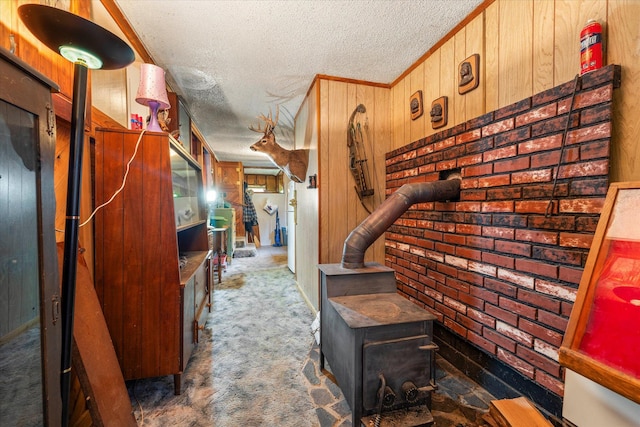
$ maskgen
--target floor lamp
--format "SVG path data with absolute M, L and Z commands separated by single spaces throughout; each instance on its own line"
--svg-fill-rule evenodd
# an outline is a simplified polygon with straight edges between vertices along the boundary
M 44 45 L 74 63 L 74 76 L 72 106 L 70 152 L 68 176 L 61 299 L 62 303 L 62 350 L 61 365 L 62 426 L 68 426 L 74 310 L 77 266 L 79 209 L 85 117 L 88 69 L 120 69 L 133 62 L 135 58 L 133 50 L 122 40 L 110 32 L 88 20 L 74 14 L 52 7 L 36 4 L 25 4 L 18 8 L 19 15 L 26 26 Z

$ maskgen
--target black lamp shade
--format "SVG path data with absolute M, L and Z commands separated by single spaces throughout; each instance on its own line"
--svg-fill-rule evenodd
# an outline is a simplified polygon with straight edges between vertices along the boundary
M 19 16 L 30 31 L 43 43 L 52 50 L 59 53 L 62 46 L 72 47 L 89 53 L 98 58 L 102 61 L 102 69 L 110 70 L 122 68 L 132 63 L 135 58 L 133 50 L 117 36 L 105 29 L 90 21 L 79 16 L 54 7 L 37 4 L 25 4 L 18 8 Z

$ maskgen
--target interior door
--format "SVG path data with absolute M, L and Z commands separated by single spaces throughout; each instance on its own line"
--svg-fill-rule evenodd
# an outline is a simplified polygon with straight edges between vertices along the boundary
M 296 225 L 296 211 L 297 205 L 295 183 L 294 181 L 290 181 L 288 186 L 287 195 L 287 233 L 288 239 L 287 243 L 288 253 L 288 268 L 294 273 L 296 272 L 295 267 L 295 261 Z
M 243 210 L 242 206 L 244 202 L 244 193 L 243 188 L 244 174 L 241 162 L 218 162 L 216 166 L 216 184 L 218 191 L 223 193 L 225 202 L 229 203 L 229 207 L 235 208 L 236 213 L 235 235 L 241 237 L 245 235 L 243 216 Z

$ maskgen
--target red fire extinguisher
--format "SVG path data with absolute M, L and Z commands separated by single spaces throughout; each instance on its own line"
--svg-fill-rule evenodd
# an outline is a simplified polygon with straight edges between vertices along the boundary
M 580 33 L 580 52 L 581 66 L 580 73 L 581 75 L 600 68 L 603 66 L 603 46 L 602 27 L 600 23 L 595 20 L 590 19 Z

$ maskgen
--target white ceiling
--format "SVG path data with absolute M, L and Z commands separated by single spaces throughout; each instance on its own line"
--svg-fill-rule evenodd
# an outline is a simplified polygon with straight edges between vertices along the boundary
M 260 136 L 247 127 L 262 125 L 256 117 L 280 106 L 277 140 L 284 148 L 292 148 L 294 118 L 315 76 L 320 74 L 380 83 L 391 83 L 480 4 L 481 0 L 279 0 L 115 0 L 157 65 L 166 69 L 168 86 L 184 98 L 199 129 L 220 161 L 241 161 L 246 166 L 270 166 L 269 159 L 248 149 Z

